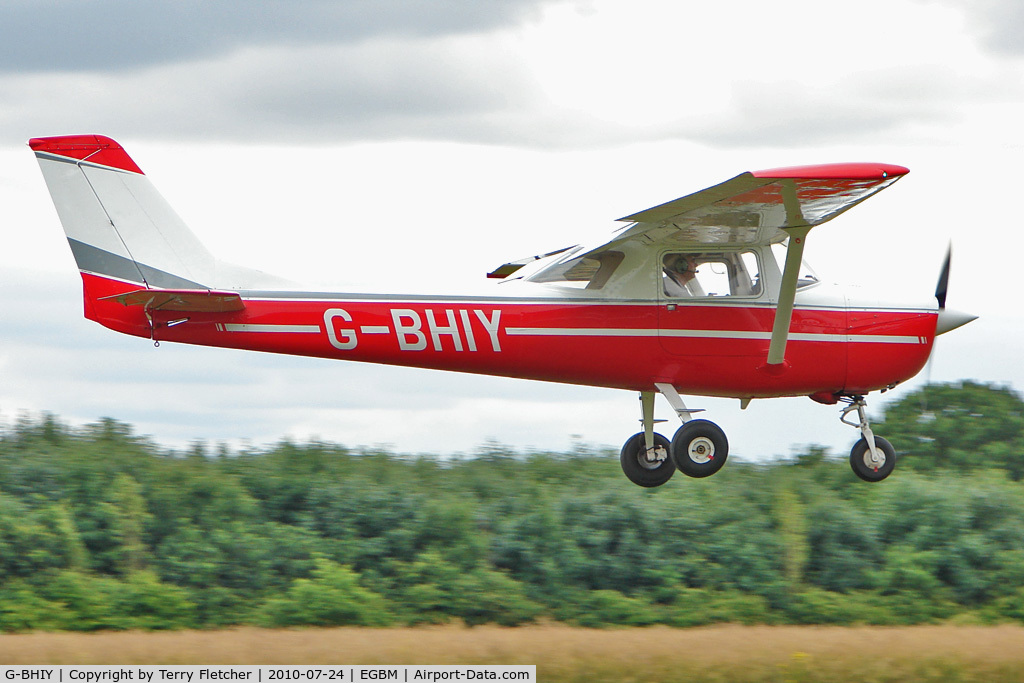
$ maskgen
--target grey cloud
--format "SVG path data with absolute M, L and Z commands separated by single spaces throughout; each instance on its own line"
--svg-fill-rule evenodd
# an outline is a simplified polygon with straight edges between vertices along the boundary
M 485 31 L 527 20 L 551 0 L 348 0 L 251 0 L 247 2 L 202 2 L 198 0 L 112 0 L 36 2 L 29 0 L 0 1 L 4 40 L 0 41 L 0 71 L 65 71 L 122 70 L 216 56 L 249 45 L 291 45 L 349 43 L 380 36 L 437 36 Z
M 92 130 L 120 137 L 306 143 L 413 139 L 562 147 L 617 141 L 616 130 L 552 108 L 528 70 L 497 30 L 529 21 L 543 6 L 567 2 L 583 7 L 587 0 L 452 0 L 448 2 L 377 0 L 230 3 L 170 2 L 142 3 L 131 0 L 62 1 L 41 3 L 0 0 L 5 40 L 0 42 L 0 125 L 12 139 Z
M 410 139 L 550 148 L 593 148 L 676 138 L 725 149 L 741 145 L 798 147 L 838 141 L 903 141 L 909 132 L 930 136 L 933 127 L 955 122 L 963 102 L 991 97 L 996 79 L 989 77 L 970 82 L 936 68 L 894 66 L 835 82 L 809 83 L 750 80 L 746 72 L 722 72 L 721 79 L 733 83 L 731 98 L 705 99 L 699 92 L 673 123 L 627 126 L 603 120 L 595 113 L 559 108 L 539 84 L 509 34 L 484 31 L 522 21 L 545 3 L 581 0 L 509 0 L 481 3 L 458 0 L 451 3 L 350 2 L 256 3 L 250 14 L 233 4 L 228 11 L 202 3 L 149 4 L 98 0 L 90 4 L 97 16 L 83 19 L 76 3 L 62 23 L 31 4 L 6 5 L 4 11 L 22 20 L 80 27 L 63 29 L 120 37 L 122 24 L 135 15 L 144 26 L 159 16 L 173 34 L 179 18 L 191 10 L 185 47 L 161 49 L 159 40 L 137 60 L 120 60 L 116 69 L 100 51 L 93 56 L 95 70 L 3 74 L 21 58 L 0 62 L 0 126 L 13 141 L 39 135 L 92 132 L 127 138 L 311 144 Z M 48 52 L 83 43 L 84 36 L 66 37 L 36 48 L 42 69 Z M 148 28 L 126 27 L 127 37 L 111 38 L 109 49 L 130 52 L 131 42 Z M 988 7 L 1011 7 L 989 0 Z
M 957 3 L 956 6 L 963 8 L 966 16 L 979 32 L 979 37 L 984 45 L 993 52 L 1017 56 L 1024 55 L 1024 35 L 1021 30 L 1024 25 L 1024 5 L 1018 0 L 978 0 L 968 4 Z
M 1024 24 L 1024 5 L 1018 0 L 974 0 L 970 3 L 959 0 L 917 0 L 923 5 L 939 5 L 947 7 L 961 14 L 965 23 L 965 28 L 981 47 L 993 53 L 1011 56 L 1024 55 L 1024 35 L 1020 29 Z
M 687 122 L 678 134 L 718 146 L 777 146 L 798 147 L 825 144 L 839 140 L 877 142 L 896 139 L 906 141 L 912 130 L 935 124 L 948 124 L 957 118 L 956 104 L 963 100 L 962 84 L 937 69 L 913 67 L 895 67 L 829 84 L 821 84 L 811 87 L 799 82 L 740 82 L 735 85 L 728 115 L 715 119 Z M 945 107 L 936 107 L 935 102 L 946 102 Z
M 121 137 L 311 144 L 403 139 L 450 141 L 546 148 L 599 148 L 623 143 L 669 139 L 682 139 L 724 148 L 736 146 L 807 146 L 830 141 L 862 139 L 878 141 L 902 135 L 910 124 L 941 123 L 956 115 L 956 104 L 966 96 L 961 85 L 942 74 L 895 70 L 838 83 L 809 88 L 799 83 L 736 82 L 731 101 L 715 102 L 715 110 L 696 107 L 671 124 L 630 127 L 607 122 L 580 111 L 563 111 L 549 101 L 523 64 L 488 47 L 484 38 L 404 40 L 400 46 L 385 39 L 351 46 L 245 49 L 219 59 L 157 67 L 126 73 L 0 77 L 0 127 L 19 137 L 90 131 Z
M 270 50 L 248 56 L 232 72 L 220 93 L 230 108 L 246 113 L 256 125 L 299 125 L 307 134 L 340 137 L 391 136 L 396 128 L 399 136 L 435 137 L 439 132 L 431 127 L 454 129 L 450 120 L 462 117 L 475 117 L 529 107 L 536 96 L 529 78 L 517 64 L 496 54 L 488 54 L 484 45 L 461 45 L 448 42 L 442 46 L 432 41 L 398 46 L 380 42 L 355 48 L 307 50 L 285 54 Z
M 525 66 L 483 37 L 456 37 L 395 41 L 383 39 L 347 46 L 309 46 L 298 48 L 249 48 L 212 60 L 156 66 L 122 73 L 52 74 L 0 76 L 0 125 L 13 137 L 24 139 L 32 136 L 90 131 L 123 137 L 304 143 L 402 139 L 417 139 L 560 147 L 617 142 L 617 129 L 557 110 L 548 103 Z

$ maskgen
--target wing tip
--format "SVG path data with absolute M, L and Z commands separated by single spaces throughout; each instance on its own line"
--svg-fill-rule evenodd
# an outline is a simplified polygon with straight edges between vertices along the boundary
M 909 169 L 900 165 L 869 162 L 851 162 L 785 167 L 751 172 L 754 177 L 763 179 L 776 178 L 808 178 L 832 180 L 836 179 L 853 180 L 883 180 L 888 178 L 901 176 L 909 173 Z
M 28 141 L 30 148 L 37 154 L 49 154 L 97 164 L 143 175 L 142 171 L 121 145 L 109 137 L 91 134 L 93 135 L 71 135 L 33 138 Z

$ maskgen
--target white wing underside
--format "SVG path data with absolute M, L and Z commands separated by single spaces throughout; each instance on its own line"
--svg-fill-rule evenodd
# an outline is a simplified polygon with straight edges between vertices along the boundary
M 890 185 L 907 172 L 905 168 L 880 164 L 833 164 L 744 173 L 717 185 L 619 219 L 630 224 L 597 245 L 573 254 L 587 256 L 605 251 L 626 241 L 649 245 L 652 251 L 670 247 L 686 249 L 707 246 L 748 246 L 781 243 L 792 229 L 812 227 L 828 221 Z M 506 263 L 490 273 L 491 277 L 505 277 L 543 255 Z
M 762 246 L 780 243 L 791 237 L 777 298 L 776 312 L 766 367 L 782 369 L 802 256 L 808 232 L 814 227 L 830 220 L 887 187 L 908 172 L 905 168 L 892 165 L 855 163 L 796 167 L 744 173 L 722 183 L 619 219 L 631 223 L 599 245 L 569 252 L 574 259 L 592 257 L 599 261 L 601 255 L 629 242 L 642 249 L 649 249 L 653 256 L 667 249 L 694 249 Z M 491 273 L 491 277 L 505 277 L 532 260 L 524 259 L 504 265 Z
M 791 229 L 817 226 L 826 222 L 883 189 L 900 177 L 894 174 L 882 179 L 810 178 L 764 177 L 747 172 L 708 189 L 618 219 L 632 223 L 610 240 L 593 251 L 599 251 L 621 241 L 633 239 L 660 246 L 668 244 L 684 248 L 711 245 L 729 246 L 774 244 L 784 241 Z

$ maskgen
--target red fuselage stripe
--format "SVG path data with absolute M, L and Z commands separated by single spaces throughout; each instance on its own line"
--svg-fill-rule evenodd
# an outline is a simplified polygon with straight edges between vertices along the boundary
M 769 307 L 677 303 L 673 311 L 653 303 L 542 301 L 458 298 L 380 300 L 339 295 L 338 300 L 267 297 L 245 299 L 245 310 L 231 313 L 152 312 L 154 329 L 140 306 L 128 307 L 108 298 L 138 286 L 84 273 L 87 316 L 113 329 L 133 335 L 194 344 L 478 373 L 635 390 L 650 390 L 656 382 L 670 382 L 683 393 L 743 397 L 806 395 L 822 392 L 864 393 L 909 379 L 925 365 L 934 337 L 936 314 L 930 310 L 795 309 L 786 355 L 786 372 L 764 373 L 774 311 Z

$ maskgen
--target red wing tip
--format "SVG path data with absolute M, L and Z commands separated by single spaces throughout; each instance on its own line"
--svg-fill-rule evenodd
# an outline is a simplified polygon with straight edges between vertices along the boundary
M 125 151 L 121 145 L 109 137 L 98 135 L 71 135 L 63 136 L 31 138 L 28 143 L 31 149 L 37 153 L 46 153 L 103 165 L 134 173 L 143 174 L 141 170 Z
M 892 164 L 858 162 L 785 167 L 752 172 L 753 176 L 759 178 L 791 178 L 816 179 L 883 180 L 887 178 L 901 176 L 910 172 L 906 167 Z

